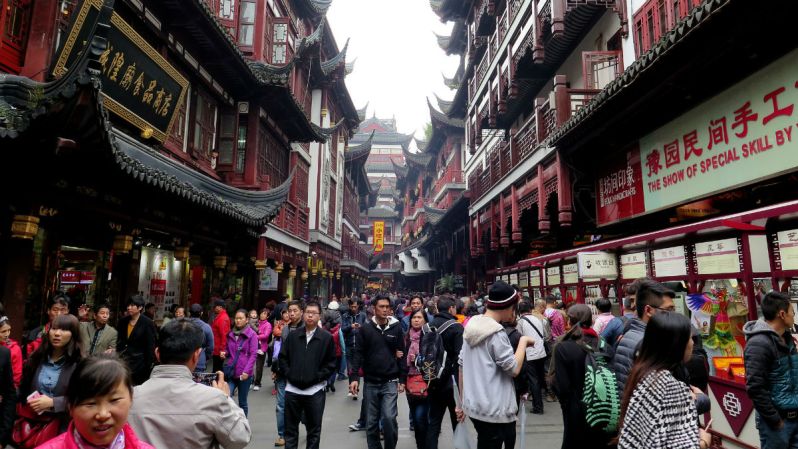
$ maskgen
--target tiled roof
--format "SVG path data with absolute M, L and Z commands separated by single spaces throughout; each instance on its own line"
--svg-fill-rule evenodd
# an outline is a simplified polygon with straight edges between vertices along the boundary
M 433 126 L 437 123 L 443 125 L 456 128 L 464 128 L 464 121 L 461 119 L 450 118 L 450 117 L 434 108 L 428 97 L 427 101 Z M 451 103 L 449 106 L 451 107 Z
M 325 76 L 328 76 L 339 67 L 344 66 L 346 61 L 346 54 L 348 49 L 349 41 L 348 39 L 344 46 L 339 53 L 330 59 L 326 61 L 321 62 L 321 69 Z
M 403 149 L 403 153 L 407 164 L 411 164 L 419 166 L 423 168 L 427 167 L 433 158 L 433 154 L 421 153 L 410 153 L 407 149 Z
M 372 132 L 371 136 L 364 142 L 357 145 L 351 146 L 351 145 L 346 149 L 345 154 L 345 161 L 350 162 L 354 160 L 368 157 L 371 151 L 374 133 Z

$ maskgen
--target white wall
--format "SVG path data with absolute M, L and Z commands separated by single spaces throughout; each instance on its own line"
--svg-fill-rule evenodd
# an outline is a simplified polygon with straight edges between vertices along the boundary
M 308 187 L 309 225 L 309 229 L 318 229 L 317 222 L 317 193 L 319 176 L 319 172 L 321 165 L 321 151 L 323 147 L 320 143 L 312 142 L 309 147 L 310 150 L 311 164 L 309 172 Z M 321 126 L 322 91 L 318 89 L 312 91 L 312 101 L 310 118 L 313 123 Z

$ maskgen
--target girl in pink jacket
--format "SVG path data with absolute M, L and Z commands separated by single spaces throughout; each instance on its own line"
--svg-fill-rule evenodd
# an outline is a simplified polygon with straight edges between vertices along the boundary
M 123 447 L 127 449 L 155 449 L 150 445 L 139 440 L 133 430 L 127 423 L 128 412 L 132 404 L 133 387 L 130 371 L 123 362 L 113 355 L 84 358 L 76 368 L 67 389 L 67 397 L 69 413 L 72 419 L 66 432 L 41 445 L 36 449 L 76 449 L 91 447 L 114 449 Z

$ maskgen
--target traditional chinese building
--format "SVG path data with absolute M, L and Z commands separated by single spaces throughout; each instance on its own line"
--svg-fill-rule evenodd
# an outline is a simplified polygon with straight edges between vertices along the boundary
M 450 290 L 465 293 L 465 282 L 468 264 L 468 238 L 467 213 L 468 199 L 464 194 L 466 187 L 462 169 L 464 145 L 464 126 L 462 118 L 456 118 L 458 110 L 453 108 L 453 103 L 437 98 L 441 112 L 428 102 L 432 131 L 427 142 L 417 141 L 418 153 L 405 152 L 406 166 L 398 170 L 399 187 L 403 193 L 402 245 L 397 257 L 402 265 L 401 273 L 404 277 L 404 287 L 417 291 Z
M 408 151 L 413 140 L 412 134 L 405 134 L 398 132 L 395 119 L 380 119 L 374 115 L 362 122 L 357 132 L 352 138 L 350 145 L 361 145 L 366 141 L 371 141 L 371 150 L 365 164 L 365 170 L 372 189 L 376 197 L 375 202 L 361 218 L 359 229 L 366 238 L 364 247 L 370 252 L 370 269 L 372 286 L 378 284 L 386 290 L 393 288 L 400 268 L 395 256 L 401 240 L 401 215 L 397 205 L 401 199 L 397 187 L 397 167 L 404 166 L 404 154 Z M 375 223 L 377 223 L 377 231 L 382 230 L 382 236 L 375 241 Z
M 206 301 L 216 290 L 240 305 L 254 307 L 283 293 L 301 293 L 310 253 L 310 215 L 318 204 L 308 191 L 309 174 L 324 157 L 337 162 L 327 196 L 331 222 L 341 224 L 344 169 L 342 151 L 360 120 L 342 81 L 348 67 L 325 22 L 324 13 L 329 2 L 296 1 L 272 2 L 260 8 L 253 2 L 83 0 L 61 8 L 53 2 L 12 2 L 0 17 L 0 29 L 23 25 L 36 39 L 13 39 L 19 50 L 12 54 L 4 39 L 0 48 L 0 68 L 19 75 L 0 78 L 0 140 L 17 172 L 3 181 L 4 198 L 0 202 L 0 283 L 6 308 L 15 323 L 26 317 L 26 327 L 40 323 L 44 300 L 58 290 L 67 291 L 78 302 L 112 301 L 115 312 L 130 294 L 140 293 L 159 306 L 159 316 L 167 305 Z M 325 231 L 335 237 L 335 225 Z
M 445 46 L 466 44 L 459 97 L 467 98 L 466 139 L 469 151 L 466 167 L 470 203 L 471 253 L 479 266 L 491 267 L 476 279 L 487 284 L 499 278 L 517 285 L 536 298 L 554 294 L 568 303 L 610 298 L 617 304 L 618 291 L 638 277 L 649 276 L 674 288 L 676 310 L 688 316 L 702 333 L 710 358 L 713 447 L 754 448 L 759 442 L 742 370 L 742 322 L 759 317 L 758 303 L 767 291 L 780 290 L 798 299 L 798 271 L 791 250 L 798 235 L 795 142 L 788 137 L 795 124 L 797 43 L 788 30 L 798 4 L 777 2 L 756 3 L 730 0 L 626 1 L 476 1 L 470 7 L 459 2 L 439 0 L 432 7 L 443 19 L 456 21 L 452 36 L 440 39 Z

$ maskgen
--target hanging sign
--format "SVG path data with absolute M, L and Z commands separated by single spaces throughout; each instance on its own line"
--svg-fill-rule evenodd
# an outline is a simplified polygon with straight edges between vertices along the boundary
M 373 225 L 373 242 L 374 252 L 377 253 L 382 252 L 384 248 L 384 221 L 375 221 Z
M 532 287 L 537 287 L 541 286 L 541 274 L 539 269 L 534 269 L 536 270 L 531 270 L 529 273 L 529 285 Z
M 561 283 L 560 266 L 555 266 L 546 268 L 546 286 L 557 286 Z
M 509 276 L 509 278 L 508 283 L 511 285 L 518 285 L 518 273 L 511 273 Z
M 674 247 L 659 249 L 653 251 L 654 272 L 657 277 L 682 276 L 687 276 L 687 267 L 685 255 L 685 251 L 683 245 Z
M 734 434 L 738 437 L 742 431 L 754 408 L 753 403 L 746 392 L 744 384 L 731 386 L 732 382 L 725 382 L 711 381 L 710 388 Z
M 798 270 L 798 229 L 783 231 L 777 233 L 777 237 L 779 249 L 779 253 L 782 270 Z
M 648 276 L 647 267 L 647 256 L 646 252 L 638 252 L 636 253 L 625 254 L 620 256 L 621 266 L 621 275 L 623 279 L 636 279 Z
M 740 265 L 737 238 L 718 240 L 717 241 L 696 243 L 695 250 L 698 274 L 738 273 L 740 270 Z
M 264 291 L 275 291 L 278 289 L 278 285 L 279 275 L 273 268 L 268 267 L 260 271 L 259 284 L 259 290 Z
M 573 263 L 571 264 L 567 264 L 562 267 L 563 279 L 563 283 L 568 284 L 573 284 L 578 283 L 579 274 L 579 270 L 578 263 Z
M 519 277 L 518 282 L 518 286 L 521 288 L 527 288 L 529 285 L 529 272 L 527 271 L 523 271 L 518 274 Z
M 606 252 L 581 252 L 577 254 L 579 276 L 583 279 L 615 279 L 618 275 L 618 269 L 615 254 Z
M 638 215 L 668 208 L 796 170 L 798 166 L 798 132 L 794 110 L 798 102 L 798 90 L 795 86 L 795 66 L 798 50 L 794 50 L 766 67 L 640 139 L 639 146 L 626 155 L 626 164 L 615 163 L 600 173 L 597 183 L 597 217 L 600 226 Z M 643 180 L 637 181 L 638 170 Z
M 116 13 L 112 14 L 106 49 L 99 58 L 104 106 L 109 110 L 159 141 L 163 142 L 170 132 L 181 106 L 185 101 L 189 81 L 181 74 L 154 48 Z M 95 20 L 103 4 L 103 0 L 85 0 L 76 13 L 54 67 L 53 73 L 57 78 L 65 75 L 76 63 L 91 41 L 94 32 L 90 26 Z

